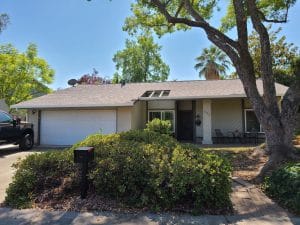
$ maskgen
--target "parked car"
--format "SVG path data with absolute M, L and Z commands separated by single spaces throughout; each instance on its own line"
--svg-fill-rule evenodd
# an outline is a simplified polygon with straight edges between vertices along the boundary
M 19 145 L 20 150 L 28 150 L 32 148 L 34 144 L 34 139 L 33 124 L 25 122 L 22 122 L 20 119 L 16 118 L 5 112 L 0 110 L 0 145 L 3 144 L 12 144 Z

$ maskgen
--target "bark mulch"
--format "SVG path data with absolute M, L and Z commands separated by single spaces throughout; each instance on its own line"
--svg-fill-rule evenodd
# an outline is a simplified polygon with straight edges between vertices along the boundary
M 232 176 L 235 177 L 239 177 L 244 180 L 249 181 L 251 182 L 259 173 L 260 170 L 268 160 L 268 156 L 265 154 L 263 150 L 258 147 L 251 150 L 239 153 L 234 153 L 236 154 L 232 155 L 231 160 L 233 168 L 233 172 Z

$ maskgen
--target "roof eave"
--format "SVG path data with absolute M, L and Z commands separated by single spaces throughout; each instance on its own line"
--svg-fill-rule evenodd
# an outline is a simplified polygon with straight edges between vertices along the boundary
M 130 103 L 111 104 L 93 105 L 73 105 L 69 106 L 55 105 L 26 105 L 28 106 L 21 105 L 15 104 L 17 105 L 12 105 L 11 108 L 18 109 L 65 109 L 84 108 L 99 108 L 118 107 L 132 107 L 134 104 L 134 102 Z
M 179 100 L 196 99 L 206 99 L 223 98 L 244 98 L 248 96 L 244 95 L 222 95 L 218 96 L 216 95 L 212 95 L 210 96 L 182 96 L 174 97 L 176 96 L 164 97 L 151 97 L 153 98 L 145 97 L 140 97 L 139 100 L 145 100 L 149 101 L 156 100 Z
M 174 97 L 176 96 L 162 97 L 139 97 L 138 100 L 146 101 L 161 100 L 182 100 L 199 99 L 218 99 L 235 98 L 246 98 L 248 97 L 244 94 L 237 94 L 233 95 L 216 95 L 198 96 L 182 96 Z M 277 97 L 281 97 L 285 95 L 283 94 L 277 94 Z

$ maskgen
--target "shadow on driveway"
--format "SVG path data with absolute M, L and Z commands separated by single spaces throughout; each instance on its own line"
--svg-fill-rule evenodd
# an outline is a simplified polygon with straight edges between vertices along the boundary
M 49 146 L 51 147 L 38 146 L 34 146 L 32 149 L 28 150 L 19 150 L 19 146 L 17 145 L 10 144 L 8 145 L 0 145 L 0 158 L 2 158 L 11 155 L 23 152 L 24 153 L 29 152 L 27 153 L 32 153 L 45 152 L 49 150 L 53 150 L 57 149 L 60 150 L 66 147 L 54 147 L 56 148 Z

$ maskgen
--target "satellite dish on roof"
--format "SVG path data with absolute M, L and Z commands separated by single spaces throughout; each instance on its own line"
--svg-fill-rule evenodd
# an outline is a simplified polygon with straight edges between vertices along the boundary
M 71 79 L 69 80 L 68 81 L 68 85 L 73 86 L 73 87 L 79 82 L 75 79 Z

